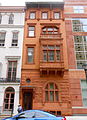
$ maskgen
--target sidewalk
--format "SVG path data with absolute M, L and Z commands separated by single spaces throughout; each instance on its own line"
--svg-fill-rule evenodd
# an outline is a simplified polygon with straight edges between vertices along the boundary
M 87 120 L 87 116 L 66 116 L 66 119 L 69 120 Z

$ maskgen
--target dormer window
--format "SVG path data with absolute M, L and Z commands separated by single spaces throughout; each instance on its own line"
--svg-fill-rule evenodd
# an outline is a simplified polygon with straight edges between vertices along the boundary
M 48 19 L 48 13 L 46 12 L 42 12 L 42 19 Z
M 54 19 L 59 19 L 60 17 L 60 13 L 58 12 L 54 12 Z
M 56 27 L 44 27 L 42 30 L 42 34 L 58 34 L 58 28 Z
M 35 17 L 35 12 L 30 12 L 30 19 L 35 19 L 36 15 Z
M 14 19 L 14 15 L 12 14 L 10 14 L 9 19 L 9 24 L 13 24 Z

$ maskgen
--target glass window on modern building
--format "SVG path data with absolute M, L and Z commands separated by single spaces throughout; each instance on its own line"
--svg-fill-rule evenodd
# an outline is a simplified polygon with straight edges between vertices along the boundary
M 86 107 L 87 107 L 87 84 L 86 80 L 81 80 L 81 84 L 82 96 L 83 106 Z
M 0 34 L 0 46 L 4 46 L 5 44 L 5 40 L 6 32 L 5 31 L 1 31 Z
M 35 27 L 33 26 L 29 26 L 28 29 L 28 37 L 34 37 L 35 35 Z
M 35 12 L 30 12 L 30 17 L 29 15 L 30 19 L 35 19 L 36 15 Z
M 2 16 L 0 12 L 0 25 L 2 21 Z
M 57 85 L 54 83 L 48 83 L 45 88 L 45 101 L 48 102 L 48 101 L 51 102 L 57 102 L 59 100 L 58 89 Z
M 18 46 L 18 32 L 13 32 L 12 42 L 11 46 Z
M 8 65 L 7 78 L 8 81 L 16 81 L 16 77 L 17 69 L 17 61 L 8 61 Z
M 55 62 L 60 61 L 60 46 L 58 45 L 43 45 L 43 61 L 46 62 Z
M 28 63 L 34 63 L 34 47 L 28 47 L 28 55 L 27 53 L 28 57 Z
M 82 65 L 85 64 L 87 64 L 87 36 L 74 36 L 74 43 L 75 49 L 76 61 L 77 67 L 78 69 L 82 69 Z
M 84 7 L 82 6 L 73 6 L 74 12 L 75 13 L 84 13 Z
M 73 28 L 73 32 L 87 32 L 87 19 L 83 18 L 85 19 L 77 18 L 72 20 Z
M 10 14 L 8 24 L 13 24 L 14 20 L 14 15 L 12 14 Z
M 15 92 L 14 88 L 10 87 L 9 87 L 5 90 L 4 101 L 4 110 L 8 110 L 9 111 L 13 110 L 14 104 L 14 100 Z

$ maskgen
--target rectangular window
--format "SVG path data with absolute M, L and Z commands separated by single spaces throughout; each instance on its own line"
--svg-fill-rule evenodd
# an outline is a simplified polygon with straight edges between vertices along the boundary
M 59 19 L 60 17 L 60 13 L 58 12 L 54 12 L 54 19 Z
M 73 26 L 73 31 L 76 32 L 87 32 L 87 19 L 76 18 L 78 19 L 74 19 L 72 20 Z
M 30 12 L 30 19 L 35 19 L 36 15 L 35 17 L 35 12 Z
M 43 48 L 43 61 L 46 62 L 55 62 L 60 61 L 60 46 L 56 45 L 44 45 Z
M 29 26 L 28 29 L 28 36 L 30 37 L 34 37 L 35 35 L 35 27 L 33 26 Z
M 81 84 L 82 94 L 83 106 L 86 107 L 87 107 L 87 85 L 86 80 L 81 80 Z
M 85 64 L 87 64 L 87 36 L 74 36 L 74 43 L 75 49 L 76 59 L 77 67 L 78 69 L 82 69 L 82 65 Z
M 18 32 L 13 32 L 13 35 L 12 42 L 11 46 L 17 46 L 18 44 Z
M 82 6 L 73 6 L 74 10 L 74 13 L 84 13 L 84 7 Z
M 42 12 L 42 19 L 48 19 L 48 13 L 46 12 Z
M 34 63 L 34 47 L 29 47 L 28 50 L 28 63 Z
M 11 81 L 9 80 L 14 81 L 16 78 L 17 66 L 17 61 L 8 61 L 8 74 L 7 72 L 8 76 L 8 80 Z
M 4 46 L 5 44 L 5 37 L 6 33 L 4 32 L 0 32 L 0 46 Z

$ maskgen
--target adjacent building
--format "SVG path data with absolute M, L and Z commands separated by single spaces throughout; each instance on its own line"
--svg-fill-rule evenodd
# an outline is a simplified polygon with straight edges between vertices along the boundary
M 87 84 L 85 76 L 85 73 L 83 67 L 84 64 L 87 64 L 87 0 L 65 0 L 65 9 L 64 11 L 65 15 L 65 19 L 66 29 L 65 27 L 66 33 L 67 46 L 68 56 L 68 60 L 69 72 L 70 90 L 71 99 L 72 107 L 72 115 L 82 115 L 86 114 L 87 116 Z
M 19 91 L 21 76 L 21 72 L 22 54 L 22 46 L 23 42 L 24 20 L 24 15 L 25 15 L 24 11 L 24 7 L 12 7 L 0 6 L 0 115 L 10 115 L 12 113 L 17 113 L 17 106 L 19 103 Z
M 65 29 L 64 10 L 64 2 L 27 2 L 26 4 L 25 17 L 24 38 L 23 45 L 23 49 L 22 70 L 22 74 L 20 92 L 20 102 L 23 107 L 24 110 L 29 109 L 39 109 L 50 112 L 57 115 L 71 115 L 72 113 L 72 109 L 70 95 L 70 89 L 68 65 L 68 57 L 67 50 L 66 33 Z

